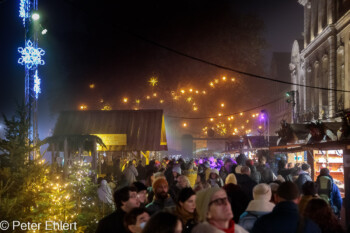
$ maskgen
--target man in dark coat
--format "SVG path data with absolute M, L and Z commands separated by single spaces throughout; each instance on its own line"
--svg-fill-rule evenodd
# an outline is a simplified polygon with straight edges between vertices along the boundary
M 293 233 L 297 232 L 314 233 L 321 233 L 320 228 L 311 220 L 302 218 L 299 216 L 298 207 L 297 205 L 300 199 L 299 190 L 297 186 L 292 182 L 287 181 L 281 184 L 278 189 L 276 199 L 278 203 L 274 208 L 272 212 L 263 216 L 258 218 L 251 232 L 254 233 Z
M 250 168 L 247 166 L 243 166 L 241 169 L 241 173 L 238 177 L 237 175 L 237 182 L 238 184 L 241 188 L 244 193 L 246 193 L 246 194 L 249 199 L 249 200 L 253 200 L 253 189 L 256 184 L 257 186 L 257 182 L 256 182 L 250 177 L 251 173 Z
M 310 165 L 309 165 L 305 163 L 301 165 L 301 171 L 298 177 L 298 178 L 295 182 L 297 185 L 300 191 L 302 190 L 302 186 L 308 181 L 313 181 L 310 175 L 311 170 L 310 169 Z
M 260 183 L 265 183 L 269 184 L 270 183 L 274 180 L 273 177 L 274 175 L 270 167 L 266 164 L 267 160 L 265 156 L 261 156 L 258 161 L 260 162 L 256 168 L 258 172 L 259 171 L 261 175 L 261 178 Z
M 121 233 L 128 233 L 123 224 L 125 214 L 129 212 L 134 208 L 140 207 L 140 202 L 137 196 L 137 190 L 135 187 L 131 187 L 127 186 L 116 191 L 114 195 L 114 199 L 116 207 L 116 211 L 100 220 L 97 228 L 96 233 L 112 233 L 116 232 Z

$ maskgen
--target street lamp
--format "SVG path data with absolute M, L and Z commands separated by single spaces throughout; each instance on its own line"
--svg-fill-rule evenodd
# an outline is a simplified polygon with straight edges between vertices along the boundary
M 268 147 L 269 145 L 270 126 L 270 120 L 268 112 L 265 110 L 261 110 L 260 114 L 259 115 L 259 121 L 264 124 L 265 131 L 267 128 L 267 137 Z

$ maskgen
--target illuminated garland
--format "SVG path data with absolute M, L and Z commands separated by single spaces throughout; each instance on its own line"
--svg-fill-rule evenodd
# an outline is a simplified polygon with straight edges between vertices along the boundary
M 28 11 L 30 7 L 30 2 L 27 0 L 20 0 L 20 6 L 19 13 L 19 17 L 23 19 L 23 25 L 25 25 L 25 22 L 26 18 L 29 18 L 29 14 Z
M 35 98 L 38 99 L 38 94 L 41 93 L 41 89 L 40 87 L 41 81 L 39 77 L 38 78 L 38 74 L 37 69 L 34 76 L 34 86 Z

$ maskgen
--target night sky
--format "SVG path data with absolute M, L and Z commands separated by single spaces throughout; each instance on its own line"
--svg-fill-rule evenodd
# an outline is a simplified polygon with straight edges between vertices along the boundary
M 132 104 L 126 105 L 122 103 L 122 97 L 128 97 L 130 102 L 141 98 L 141 108 L 159 108 L 159 102 L 146 104 L 142 98 L 155 92 L 166 102 L 165 114 L 180 116 L 209 116 L 217 112 L 213 105 L 220 101 L 226 101 L 227 105 L 226 113 L 240 111 L 271 100 L 261 87 L 267 87 L 272 84 L 231 73 L 174 53 L 156 45 L 157 43 L 178 51 L 218 64 L 253 73 L 267 76 L 272 52 L 290 52 L 294 39 L 300 39 L 303 28 L 303 7 L 295 0 L 218 0 L 120 1 L 100 1 L 64 0 L 46 1 L 40 0 L 39 5 L 41 23 L 49 32 L 39 38 L 39 46 L 46 51 L 45 59 L 46 65 L 38 67 L 42 83 L 42 92 L 39 98 L 39 133 L 41 138 L 49 136 L 58 113 L 63 110 L 76 110 L 82 104 L 86 104 L 89 109 L 100 109 L 102 105 L 107 103 L 114 109 L 134 108 Z M 0 42 L 1 60 L 0 111 L 8 115 L 14 111 L 16 102 L 22 101 L 24 90 L 24 68 L 17 63 L 19 56 L 17 48 L 24 45 L 24 29 L 18 14 L 18 0 L 0 1 Z M 185 108 L 180 109 L 172 103 L 167 103 L 171 91 L 177 92 L 182 88 L 194 87 L 203 90 L 209 90 L 208 82 L 224 76 L 237 78 L 234 86 L 224 85 L 211 92 L 206 98 L 202 97 L 197 100 L 201 105 L 200 112 L 196 115 Z M 159 83 L 153 89 L 147 81 L 153 76 L 158 77 Z M 88 88 L 93 82 L 95 89 Z

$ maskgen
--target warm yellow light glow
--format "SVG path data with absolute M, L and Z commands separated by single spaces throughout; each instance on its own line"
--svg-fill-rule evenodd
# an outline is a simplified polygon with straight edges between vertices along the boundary
M 193 91 L 192 87 L 190 90 L 189 88 L 189 92 L 193 92 Z
M 86 110 L 87 108 L 87 106 L 83 104 L 82 105 L 81 104 L 79 108 L 81 109 L 79 110 Z
M 246 127 L 242 126 L 240 127 L 243 129 Z
M 153 77 L 147 82 L 149 82 L 151 86 L 153 86 L 157 85 L 158 81 L 159 80 L 155 77 Z
M 136 99 L 135 103 L 136 102 L 138 104 L 140 104 L 140 99 Z
M 239 130 L 236 128 L 234 128 L 234 131 L 237 132 Z
M 183 90 L 179 91 L 183 94 L 185 93 L 185 90 Z
M 150 96 L 146 96 L 146 99 L 150 99 Z
M 241 111 L 240 116 L 243 116 L 243 113 Z
M 191 102 L 192 101 L 192 97 L 188 97 L 186 100 L 187 102 Z
M 183 127 L 187 127 L 187 123 L 185 123 L 187 122 L 183 123 Z
M 160 100 L 160 103 L 164 103 L 164 100 Z
M 219 80 L 217 79 L 214 80 L 215 83 L 219 83 Z
M 95 84 L 91 84 L 89 85 L 90 89 L 91 89 L 95 88 Z
M 214 87 L 214 83 L 212 82 L 210 82 L 210 86 L 213 87 Z
M 222 113 L 218 113 L 218 116 L 221 117 L 222 115 Z
M 233 132 L 232 135 L 235 135 L 237 133 Z
M 195 105 L 193 108 L 193 111 L 197 111 L 198 109 L 197 105 L 196 107 Z
M 126 103 L 128 102 L 128 98 L 123 98 L 123 102 Z
M 204 90 L 201 92 L 204 94 L 206 94 L 206 91 Z
M 224 75 L 222 78 L 223 81 L 226 81 L 226 77 Z
M 262 126 L 257 127 L 260 129 L 262 129 Z
M 231 116 L 232 121 L 234 118 L 234 116 Z
M 231 119 L 231 117 L 228 117 L 229 122 Z
M 252 117 L 255 118 L 255 114 L 253 114 Z
M 214 118 L 210 118 L 210 121 L 214 121 Z
M 199 92 L 200 91 L 196 90 L 195 93 L 198 94 Z
M 246 123 L 249 123 L 249 120 L 246 120 Z
M 221 107 L 224 107 L 226 105 L 223 103 L 221 103 Z
M 231 81 L 234 82 L 235 80 L 235 78 L 231 78 Z
M 157 93 L 153 93 L 153 97 L 157 97 Z

